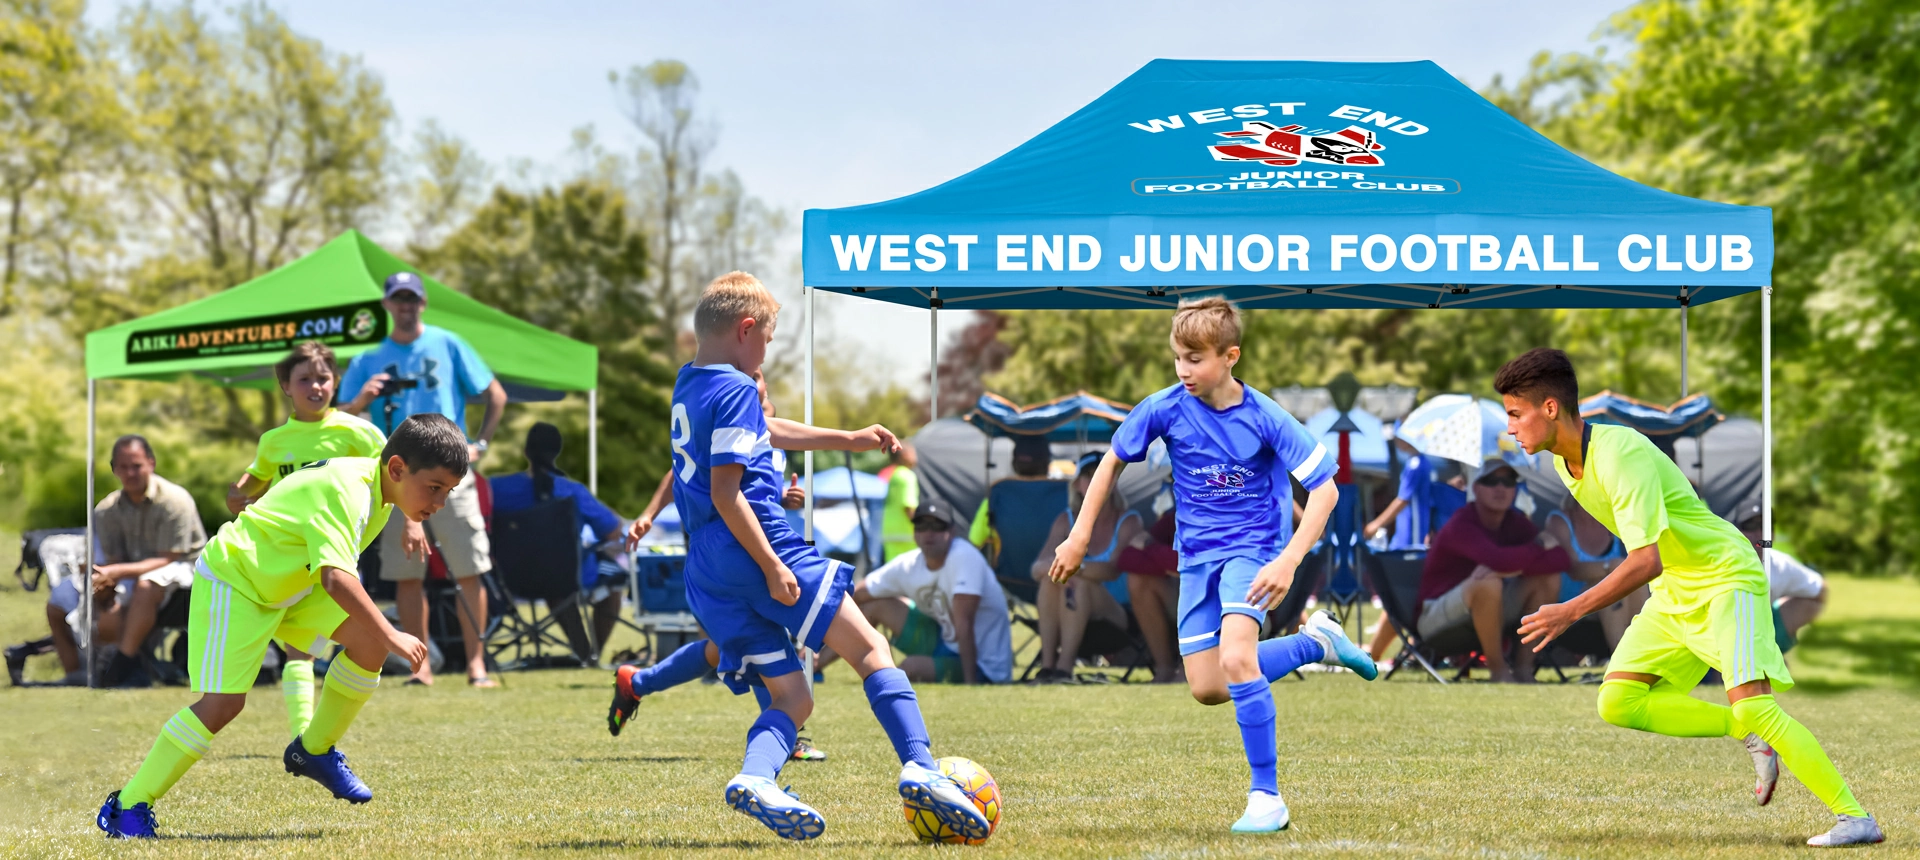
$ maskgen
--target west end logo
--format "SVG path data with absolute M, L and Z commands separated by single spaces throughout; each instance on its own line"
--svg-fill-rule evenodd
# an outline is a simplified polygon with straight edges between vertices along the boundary
M 1185 175 L 1135 179 L 1132 190 L 1144 196 L 1178 195 L 1191 193 L 1284 192 L 1307 190 L 1369 192 L 1456 193 L 1459 182 L 1448 178 L 1377 175 L 1353 170 L 1386 166 L 1384 137 L 1414 137 L 1428 133 L 1429 127 L 1417 121 L 1366 106 L 1343 104 L 1326 114 L 1328 118 L 1346 121 L 1343 127 L 1311 125 L 1314 112 L 1307 102 L 1274 102 L 1201 110 L 1127 123 L 1130 127 L 1149 134 L 1191 129 L 1196 131 L 1212 123 L 1241 120 L 1238 130 L 1211 132 L 1216 139 L 1202 144 L 1213 161 L 1301 168 L 1297 170 L 1265 170 L 1218 176 Z

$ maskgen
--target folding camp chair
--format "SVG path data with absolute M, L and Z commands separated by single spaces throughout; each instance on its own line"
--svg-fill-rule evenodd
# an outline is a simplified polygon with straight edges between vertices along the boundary
M 581 560 L 580 527 L 574 500 L 558 497 L 515 512 L 495 512 L 492 531 L 492 554 L 497 581 L 514 609 L 501 615 L 501 627 L 489 641 L 488 651 L 495 656 L 512 649 L 514 658 L 503 665 L 502 669 L 594 665 L 596 649 L 582 617 L 580 578 Z M 516 607 L 519 601 L 546 603 L 546 616 L 523 617 Z M 546 653 L 548 645 L 566 649 L 560 656 Z M 564 631 L 565 639 L 553 635 L 555 626 Z
M 1391 624 L 1402 642 L 1402 648 L 1385 677 L 1390 679 L 1408 661 L 1416 662 L 1437 681 L 1448 683 L 1435 666 L 1444 656 L 1477 655 L 1477 640 L 1470 625 L 1453 628 L 1430 640 L 1418 634 L 1414 612 L 1425 555 L 1425 551 L 1397 551 L 1368 556 L 1362 570 L 1381 602 L 1386 618 L 1381 622 Z
M 1013 622 L 1029 631 L 1026 640 L 1015 644 L 1017 654 L 1034 643 L 1038 636 L 1037 585 L 1030 570 L 1045 543 L 1056 517 L 1067 508 L 1067 481 L 1003 479 L 989 486 L 987 500 L 991 537 L 983 548 L 1007 597 Z

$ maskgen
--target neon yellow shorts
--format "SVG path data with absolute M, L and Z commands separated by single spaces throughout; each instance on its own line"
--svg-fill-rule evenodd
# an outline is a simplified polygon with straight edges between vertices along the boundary
M 276 639 L 314 654 L 347 618 L 347 614 L 326 592 L 317 589 L 286 608 L 263 606 L 236 593 L 230 586 L 197 572 L 192 587 L 188 632 L 190 689 L 202 693 L 246 693 L 255 683 L 270 641 Z
M 1775 639 L 1770 605 L 1765 595 L 1730 590 L 1715 597 L 1704 606 L 1690 612 L 1669 614 L 1649 606 L 1631 621 L 1609 661 L 1608 671 L 1656 675 L 1684 691 L 1696 687 L 1709 667 L 1719 670 L 1727 689 L 1764 678 L 1770 680 L 1776 692 L 1791 688 L 1794 684 Z

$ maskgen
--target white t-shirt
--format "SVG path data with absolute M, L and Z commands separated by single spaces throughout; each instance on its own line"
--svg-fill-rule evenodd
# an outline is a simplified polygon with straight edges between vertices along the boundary
M 973 624 L 978 667 L 992 682 L 1005 683 L 1012 679 L 1013 662 L 1010 615 L 1005 596 L 983 554 L 965 539 L 956 536 L 951 542 L 946 562 L 940 570 L 930 570 L 920 549 L 905 552 L 869 574 L 865 581 L 868 593 L 876 597 L 898 597 L 912 600 L 917 610 L 938 622 L 946 646 L 957 654 L 959 650 L 951 613 L 953 595 L 978 595 L 981 601 Z
M 1770 599 L 1775 603 L 1788 598 L 1816 598 L 1824 586 L 1824 578 L 1817 572 L 1788 554 L 1777 549 L 1770 549 L 1765 555 L 1764 568 L 1769 581 Z

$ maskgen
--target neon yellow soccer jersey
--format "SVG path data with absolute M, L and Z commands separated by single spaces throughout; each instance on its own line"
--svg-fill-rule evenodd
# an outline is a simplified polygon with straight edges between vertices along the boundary
M 323 565 L 355 573 L 360 554 L 376 539 L 393 509 L 380 493 L 380 459 L 339 457 L 308 464 L 275 483 L 269 492 L 221 529 L 200 556 L 209 574 L 243 598 L 264 606 L 288 606 L 317 586 Z
M 1754 546 L 1731 524 L 1715 515 L 1696 494 L 1675 463 L 1639 432 L 1624 426 L 1587 424 L 1583 479 L 1572 478 L 1562 457 L 1554 456 L 1554 467 L 1578 503 L 1632 550 L 1657 543 L 1664 571 L 1651 584 L 1652 597 L 1646 608 L 1668 613 L 1692 613 L 1727 591 L 1741 591 L 1765 597 L 1768 592 L 1767 580 Z
M 255 459 L 245 472 L 271 485 L 306 464 L 331 457 L 354 457 L 377 458 L 384 447 L 385 438 L 379 429 L 366 420 L 337 409 L 329 409 L 319 422 L 303 422 L 290 417 L 286 423 L 268 431 L 260 436 Z

